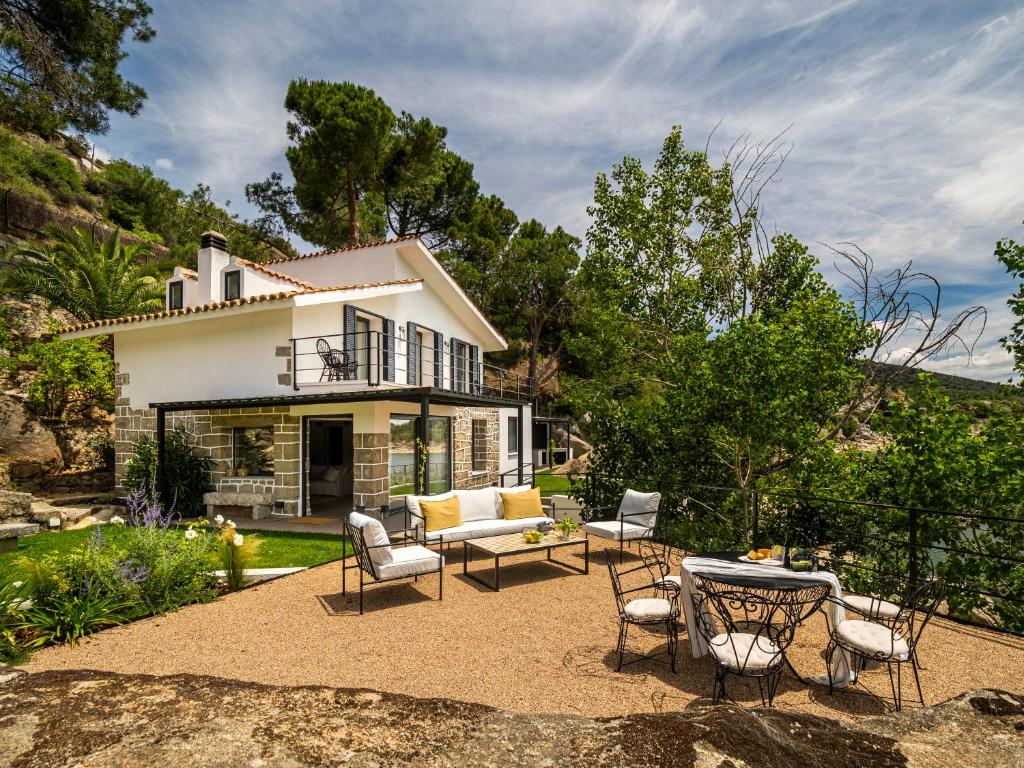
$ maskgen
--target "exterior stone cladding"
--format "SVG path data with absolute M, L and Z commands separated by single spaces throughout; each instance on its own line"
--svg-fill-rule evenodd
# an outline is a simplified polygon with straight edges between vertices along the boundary
M 484 488 L 499 483 L 499 411 L 493 408 L 461 407 L 454 409 L 452 420 L 453 470 L 453 487 L 457 489 L 473 489 Z M 485 436 L 486 470 L 473 470 L 472 427 L 474 419 L 487 421 Z
M 389 503 L 388 479 L 389 475 L 389 446 L 390 438 L 389 434 L 373 433 L 353 433 L 353 508 L 363 507 L 369 511 L 379 510 Z

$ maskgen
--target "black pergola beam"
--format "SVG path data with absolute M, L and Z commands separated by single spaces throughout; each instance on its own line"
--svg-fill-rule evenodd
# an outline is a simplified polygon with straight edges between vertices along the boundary
M 157 501 L 166 508 L 168 500 L 166 461 L 166 411 L 158 407 L 156 411 L 156 431 L 157 453 L 156 481 Z

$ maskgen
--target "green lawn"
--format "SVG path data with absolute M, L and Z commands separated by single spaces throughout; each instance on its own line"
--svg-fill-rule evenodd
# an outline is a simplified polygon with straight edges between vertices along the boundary
M 343 557 L 342 536 L 335 534 L 283 531 L 242 531 L 244 535 L 255 535 L 261 542 L 253 568 L 312 566 Z M 35 558 L 51 552 L 66 552 L 78 546 L 87 538 L 95 535 L 93 528 L 73 531 L 47 532 L 19 539 L 17 552 L 0 553 L 0 565 L 12 561 L 18 556 L 25 555 Z M 125 534 L 125 529 L 107 525 L 102 527 L 103 535 L 112 541 Z
M 553 494 L 567 494 L 569 491 L 569 480 L 567 476 L 561 475 L 552 475 L 550 469 L 537 471 L 534 476 L 534 483 L 535 487 L 539 488 L 542 496 L 549 496 Z

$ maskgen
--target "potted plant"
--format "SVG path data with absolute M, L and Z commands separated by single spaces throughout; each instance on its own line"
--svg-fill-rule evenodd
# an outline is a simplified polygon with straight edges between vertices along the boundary
M 579 528 L 579 524 L 568 517 L 565 517 L 555 523 L 555 527 L 559 530 L 562 540 L 568 540 L 574 531 Z

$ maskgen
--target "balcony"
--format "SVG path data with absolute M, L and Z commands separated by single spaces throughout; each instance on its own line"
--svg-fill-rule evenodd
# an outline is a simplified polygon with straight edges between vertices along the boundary
M 430 389 L 497 400 L 530 401 L 534 395 L 533 379 L 517 372 L 482 362 L 474 348 L 455 339 L 444 341 L 439 347 L 372 330 L 343 334 L 329 334 L 291 338 L 293 389 L 298 392 L 327 391 L 357 391 L 376 387 Z M 455 341 L 456 353 L 451 351 Z

